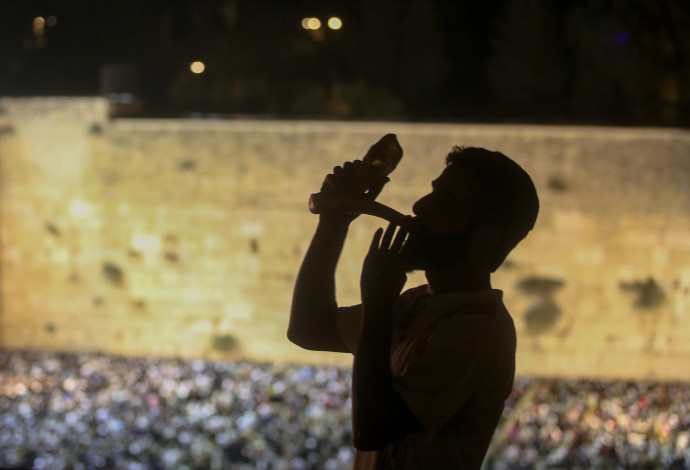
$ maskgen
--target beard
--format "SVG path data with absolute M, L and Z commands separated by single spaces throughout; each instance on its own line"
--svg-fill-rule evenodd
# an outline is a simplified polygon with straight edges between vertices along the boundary
M 410 241 L 411 244 L 408 262 L 406 269 L 407 273 L 419 270 L 427 271 L 444 269 L 449 267 L 456 263 L 465 253 L 467 249 L 467 241 L 470 234 L 466 232 L 442 235 L 430 233 L 422 229 L 416 231 Z

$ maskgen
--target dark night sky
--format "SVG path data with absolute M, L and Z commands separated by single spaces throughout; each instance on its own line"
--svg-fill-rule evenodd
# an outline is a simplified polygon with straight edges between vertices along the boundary
M 119 92 L 133 93 L 139 105 L 129 111 L 136 115 L 184 115 L 194 112 L 292 117 L 640 125 L 688 126 L 690 109 L 690 2 L 683 0 L 485 0 L 479 3 L 450 0 L 151 0 L 147 1 L 119 0 L 10 0 L 0 2 L 0 95 L 91 95 Z M 343 29 L 309 31 L 301 28 L 301 19 L 313 15 L 324 22 L 333 15 L 343 19 Z M 197 76 L 188 69 L 193 60 L 202 60 L 207 68 Z

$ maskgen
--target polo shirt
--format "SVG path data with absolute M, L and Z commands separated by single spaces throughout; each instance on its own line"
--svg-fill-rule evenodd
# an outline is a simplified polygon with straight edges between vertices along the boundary
M 373 452 L 356 451 L 354 469 L 479 469 L 512 388 L 515 370 L 516 335 L 513 320 L 502 302 L 502 291 L 496 289 L 480 291 L 429 295 L 427 286 L 420 286 L 402 293 L 394 307 L 394 324 L 391 351 L 391 369 L 395 388 L 421 425 L 423 430 L 406 436 L 384 448 Z M 350 352 L 355 353 L 361 315 L 361 305 L 339 309 L 338 320 L 341 335 Z

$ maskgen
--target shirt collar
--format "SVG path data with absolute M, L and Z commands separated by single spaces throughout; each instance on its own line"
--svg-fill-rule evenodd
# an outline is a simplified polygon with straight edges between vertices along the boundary
M 498 289 L 488 289 L 486 290 L 463 292 L 454 292 L 435 295 L 429 295 L 425 300 L 425 305 L 430 311 L 442 313 L 452 310 L 458 313 L 465 312 L 479 312 L 494 313 L 496 306 L 501 304 L 503 299 L 503 291 Z

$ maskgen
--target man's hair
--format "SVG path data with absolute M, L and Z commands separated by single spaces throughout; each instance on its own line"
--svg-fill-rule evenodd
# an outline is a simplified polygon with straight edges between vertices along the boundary
M 492 260 L 491 271 L 495 271 L 503 262 L 509 253 L 528 233 L 534 227 L 539 209 L 539 202 L 536 189 L 529 175 L 515 162 L 502 153 L 475 147 L 463 147 L 455 146 L 446 158 L 446 165 L 460 165 L 475 175 L 481 186 L 481 192 L 475 203 L 475 216 L 477 225 L 488 225 L 499 229 L 502 233 L 500 243 L 497 247 Z

